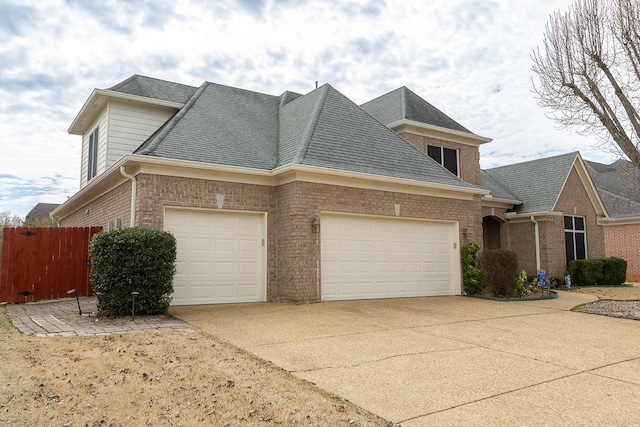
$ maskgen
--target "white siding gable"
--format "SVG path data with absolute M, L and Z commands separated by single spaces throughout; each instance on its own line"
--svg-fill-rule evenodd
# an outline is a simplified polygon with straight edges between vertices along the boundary
M 83 136 L 82 149 L 81 172 L 81 188 L 85 186 L 88 182 L 88 170 L 89 144 L 90 135 L 94 132 L 95 128 L 99 126 L 98 139 L 97 172 L 96 174 L 98 175 L 106 170 L 106 161 L 108 125 L 108 112 L 106 109 L 92 125 L 88 129 Z
M 97 176 L 104 172 L 124 155 L 132 153 L 136 149 L 155 132 L 171 117 L 176 113 L 177 109 L 169 107 L 144 104 L 111 99 L 98 118 L 87 130 L 83 135 L 81 167 L 81 188 L 88 184 L 87 174 L 89 150 L 89 138 L 98 125 L 99 133 L 97 164 Z
M 143 105 L 116 100 L 111 100 L 108 105 L 109 117 L 108 151 L 106 162 L 107 167 L 119 160 L 123 155 L 131 153 L 136 149 L 165 123 L 177 110 L 167 107 L 148 105 Z

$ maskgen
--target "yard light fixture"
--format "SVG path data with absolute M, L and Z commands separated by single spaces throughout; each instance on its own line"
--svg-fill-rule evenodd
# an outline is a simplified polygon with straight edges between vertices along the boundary
M 82 316 L 82 313 L 81 306 L 80 306 L 78 294 L 75 288 L 67 291 L 67 295 L 74 294 L 77 302 L 79 313 L 80 316 Z
M 134 320 L 135 312 L 135 299 L 136 295 L 139 295 L 139 292 L 135 291 L 133 291 L 132 293 L 131 291 L 132 299 L 132 320 Z
M 320 231 L 320 221 L 318 217 L 317 216 L 313 216 L 311 219 L 311 229 L 313 233 L 319 233 Z

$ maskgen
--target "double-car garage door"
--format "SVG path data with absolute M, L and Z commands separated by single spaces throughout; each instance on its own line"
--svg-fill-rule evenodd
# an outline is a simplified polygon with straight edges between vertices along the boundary
M 325 215 L 322 219 L 321 263 L 322 267 L 322 300 L 339 300 L 451 295 L 460 294 L 459 263 L 456 223 L 389 218 L 342 215 Z
M 457 224 L 453 223 L 380 217 L 331 214 L 323 214 L 321 218 L 321 300 L 337 300 L 449 295 L 460 294 L 459 257 L 457 247 Z M 173 305 L 181 305 L 248 302 L 266 301 L 266 227 L 265 214 L 259 214 L 167 208 L 165 214 L 165 230 L 173 233 L 177 241 L 177 271 L 174 281 Z

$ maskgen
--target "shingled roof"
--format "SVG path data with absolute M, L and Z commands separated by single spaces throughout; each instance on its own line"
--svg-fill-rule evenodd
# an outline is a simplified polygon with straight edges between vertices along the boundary
M 594 182 L 610 216 L 614 218 L 621 218 L 640 217 L 640 172 L 629 162 L 625 160 L 619 160 L 609 165 L 590 161 L 585 161 L 588 171 Z
M 449 172 L 371 116 L 327 83 L 306 95 L 287 92 L 279 97 L 206 82 L 198 88 L 180 111 L 136 150 L 136 154 L 258 169 L 271 170 L 287 165 L 295 164 L 379 175 L 468 188 L 475 188 Z
M 382 123 L 388 126 L 401 120 L 409 120 L 471 134 L 471 132 L 441 111 L 426 101 L 404 86 L 361 105 L 361 108 Z
M 496 197 L 522 201 L 521 205 L 514 207 L 514 211 L 519 214 L 553 211 L 557 200 L 564 186 L 565 181 L 579 154 L 577 151 L 565 154 L 484 170 L 481 175 L 482 183 L 481 187 L 490 191 Z M 509 194 L 516 196 L 510 199 Z
M 153 78 L 139 75 L 136 74 L 108 89 L 108 90 L 140 96 L 174 102 L 185 104 L 195 93 L 197 89 L 196 87 L 181 84 Z

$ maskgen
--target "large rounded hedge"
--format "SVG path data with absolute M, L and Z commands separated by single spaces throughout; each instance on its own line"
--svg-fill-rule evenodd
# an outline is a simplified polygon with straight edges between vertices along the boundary
M 134 292 L 138 293 L 135 297 L 135 313 L 140 314 L 157 314 L 166 313 L 172 298 L 176 256 L 176 241 L 173 235 L 167 232 L 140 228 L 125 228 L 127 229 L 102 232 L 94 235 L 90 245 L 91 270 L 90 275 L 94 293 L 98 298 L 101 314 L 117 316 L 131 314 Z

